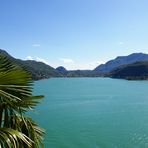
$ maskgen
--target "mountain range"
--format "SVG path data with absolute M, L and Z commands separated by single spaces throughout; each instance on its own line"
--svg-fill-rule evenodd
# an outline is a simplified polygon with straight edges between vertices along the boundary
M 33 80 L 46 79 L 52 77 L 96 77 L 105 76 L 114 78 L 133 79 L 148 79 L 148 54 L 140 53 L 134 53 L 127 56 L 118 56 L 118 57 L 98 66 L 93 70 L 68 70 L 65 68 L 61 66 L 57 67 L 56 69 L 50 66 L 45 64 L 46 63 L 39 62 L 32 60 L 23 60 L 17 59 L 8 54 L 5 50 L 0 49 L 0 55 L 6 56 L 6 57 L 17 65 L 28 71 L 31 75 Z
M 109 61 L 104 64 L 102 64 L 95 68 L 94 71 L 98 72 L 107 73 L 111 71 L 119 66 L 127 64 L 129 64 L 139 61 L 144 61 L 148 60 L 148 54 L 140 53 L 134 53 L 132 54 L 131 54 L 127 56 L 119 56 L 114 59 Z
M 46 78 L 55 77 L 61 77 L 61 74 L 56 70 L 52 67 L 48 65 L 44 64 L 46 63 L 39 62 L 32 60 L 23 60 L 17 59 L 8 54 L 5 50 L 0 49 L 0 55 L 2 55 L 6 57 L 15 64 L 19 66 L 28 71 L 31 75 L 33 80 L 48 79 Z
M 108 72 L 108 77 L 124 79 L 131 80 L 144 80 L 148 79 L 148 61 L 137 61 L 139 62 L 135 62 L 130 64 L 120 66 L 109 73 Z

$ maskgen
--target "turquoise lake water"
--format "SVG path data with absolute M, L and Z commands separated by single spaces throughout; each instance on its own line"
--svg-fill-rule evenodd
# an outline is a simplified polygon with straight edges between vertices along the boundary
M 45 148 L 148 148 L 148 81 L 133 81 L 121 80 L 106 78 L 51 78 L 53 79 L 43 80 L 35 82 L 34 94 L 41 94 L 45 95 L 44 100 L 36 107 L 36 111 L 32 113 L 32 117 L 46 130 L 45 138 L 44 142 Z

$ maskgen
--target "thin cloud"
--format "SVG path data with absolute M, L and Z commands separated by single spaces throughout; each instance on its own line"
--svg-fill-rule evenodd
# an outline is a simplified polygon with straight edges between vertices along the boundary
M 93 69 L 102 64 L 104 64 L 104 62 L 102 61 L 92 61 L 87 65 L 89 65 L 89 69 Z
M 34 60 L 38 62 L 42 62 L 48 65 L 49 65 L 49 64 L 45 59 L 38 57 L 33 58 L 32 56 L 28 56 L 24 59 L 27 60 Z
M 91 61 L 89 64 L 92 66 L 97 66 L 101 64 L 105 64 L 104 63 L 103 61 Z
M 28 56 L 24 59 L 29 60 L 34 60 L 32 56 Z
M 59 60 L 63 62 L 63 63 L 70 64 L 68 63 L 73 63 L 75 62 L 71 59 L 69 58 L 60 58 Z
M 68 58 L 68 61 L 66 57 L 66 59 L 60 58 L 62 59 L 58 59 L 63 62 L 62 66 L 63 66 L 68 70 L 92 70 L 101 64 L 105 63 L 102 61 L 96 61 L 98 60 L 91 61 L 87 63 L 81 63 L 75 62 L 71 59 Z M 59 66 L 61 63 L 58 64 L 58 65 Z
M 123 42 L 119 42 L 119 45 L 123 45 L 125 43 Z
M 32 44 L 33 47 L 40 47 L 42 45 L 38 44 Z
M 49 65 L 49 63 L 44 59 L 37 57 L 36 56 L 36 61 L 45 63 L 45 64 Z

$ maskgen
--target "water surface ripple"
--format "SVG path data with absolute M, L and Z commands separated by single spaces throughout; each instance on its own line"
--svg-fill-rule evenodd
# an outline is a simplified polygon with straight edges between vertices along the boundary
M 43 80 L 35 82 L 34 94 L 44 94 L 45 96 L 44 100 L 36 108 L 36 112 L 31 113 L 32 117 L 39 122 L 40 126 L 46 129 L 45 142 L 45 148 L 148 148 L 148 81 L 130 81 L 113 79 L 105 78 L 51 78 L 53 79 Z

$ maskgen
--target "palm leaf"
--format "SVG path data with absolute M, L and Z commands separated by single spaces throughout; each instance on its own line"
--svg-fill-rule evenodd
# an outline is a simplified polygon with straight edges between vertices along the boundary
M 23 113 L 27 111 L 29 109 L 34 107 L 39 101 L 44 96 L 32 96 L 32 89 L 33 83 L 29 74 L 20 68 L 10 61 L 5 57 L 0 55 L 0 147 L 4 148 L 8 147 L 9 148 L 28 147 L 35 148 L 39 148 L 42 144 L 42 138 L 44 131 L 40 128 L 37 125 L 31 118 L 25 117 Z
M 17 148 L 22 146 L 23 148 L 23 144 L 25 144 L 29 147 L 31 147 L 32 143 L 34 143 L 33 141 L 24 134 L 16 130 L 8 128 L 0 128 L 0 140 L 1 138 L 0 142 L 0 146 L 3 148 L 6 148 L 2 146 L 6 146 L 6 144 L 8 148 L 11 148 L 15 147 Z

